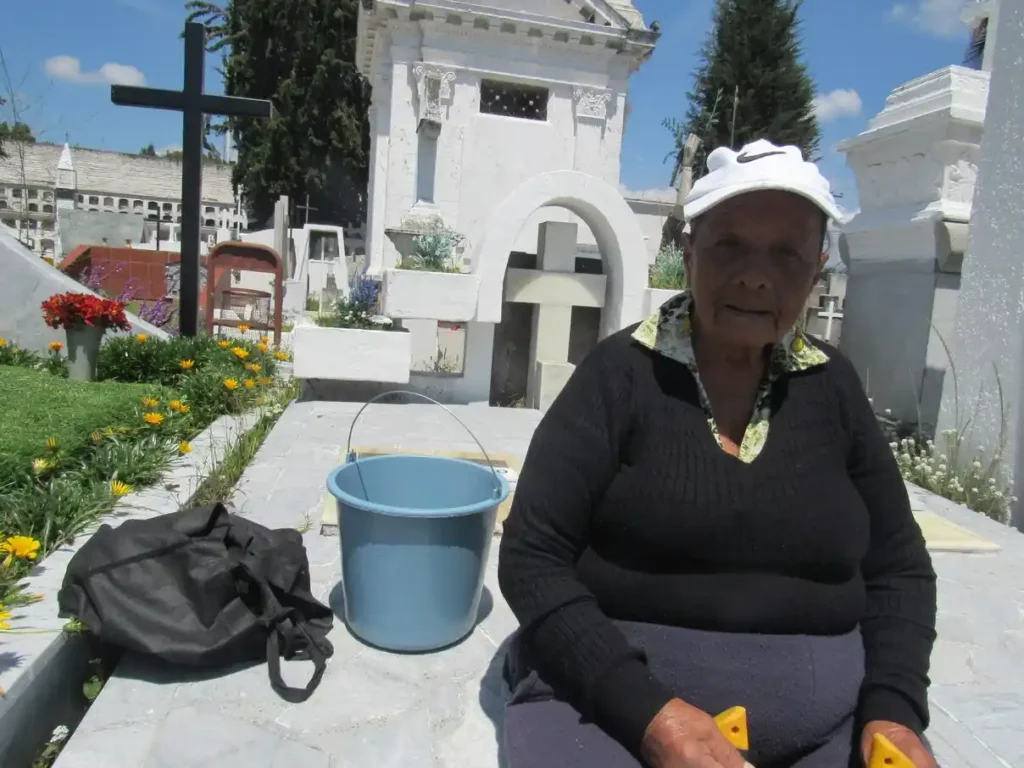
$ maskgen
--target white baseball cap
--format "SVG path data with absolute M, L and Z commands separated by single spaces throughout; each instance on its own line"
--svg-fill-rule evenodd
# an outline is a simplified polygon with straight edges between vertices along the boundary
M 829 182 L 820 172 L 815 164 L 804 160 L 801 150 L 795 146 L 777 146 L 767 140 L 761 139 L 745 145 L 738 153 L 726 147 L 718 147 L 707 158 L 708 173 L 696 181 L 684 201 L 684 219 L 689 222 L 724 201 L 742 194 L 763 190 L 785 191 L 802 196 L 816 205 L 832 220 L 842 220 L 842 215 L 831 192 Z

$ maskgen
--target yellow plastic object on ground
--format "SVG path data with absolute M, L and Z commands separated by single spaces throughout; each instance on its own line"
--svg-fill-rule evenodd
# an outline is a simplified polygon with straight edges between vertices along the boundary
M 746 708 L 737 706 L 729 709 L 714 717 L 714 721 L 724 736 L 733 746 L 742 751 L 749 750 L 749 738 Z
M 902 753 L 888 738 L 881 734 L 875 734 L 873 737 L 871 755 L 868 768 L 915 768 L 913 762 Z

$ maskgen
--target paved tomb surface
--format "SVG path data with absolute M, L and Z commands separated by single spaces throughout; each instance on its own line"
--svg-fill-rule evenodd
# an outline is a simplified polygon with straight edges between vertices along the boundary
M 56 768 L 296 768 L 499 768 L 502 764 L 499 741 L 504 692 L 500 673 L 504 642 L 517 625 L 496 584 L 496 550 L 492 550 L 479 625 L 463 643 L 442 653 L 422 655 L 389 654 L 362 646 L 337 619 L 331 638 L 336 650 L 319 690 L 308 703 L 291 706 L 271 691 L 264 666 L 235 669 L 215 676 L 196 675 L 130 655 L 124 659 L 56 763 Z M 933 658 L 932 727 L 929 733 L 945 768 L 1007 768 L 1024 763 L 1024 537 L 934 496 L 912 488 L 915 506 L 935 513 L 1000 546 L 991 554 L 935 553 L 940 580 L 939 638 Z M 337 537 L 320 535 L 326 473 L 336 465 L 358 403 L 298 403 L 288 408 L 244 476 L 235 502 L 243 513 L 264 525 L 304 529 L 315 593 L 338 610 L 339 549 Z M 359 421 L 353 443 L 365 447 L 473 453 L 479 450 L 458 424 L 437 407 L 372 405 Z M 539 417 L 534 411 L 461 406 L 453 409 L 490 451 L 523 457 Z M 285 678 L 292 684 L 304 684 L 309 664 L 285 664 Z

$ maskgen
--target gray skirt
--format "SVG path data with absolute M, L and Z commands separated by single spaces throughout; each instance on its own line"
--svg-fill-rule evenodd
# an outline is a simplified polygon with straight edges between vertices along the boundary
M 711 632 L 632 622 L 616 622 L 633 645 L 644 650 L 652 673 L 685 701 L 713 715 L 739 704 L 747 709 L 751 748 L 745 757 L 758 768 L 846 768 L 859 763 L 853 720 L 864 675 L 864 648 L 859 630 L 838 636 L 739 634 Z M 625 749 L 556 695 L 536 673 L 526 670 L 517 675 L 512 662 L 512 695 L 506 708 L 504 750 L 507 768 L 635 768 L 640 764 Z

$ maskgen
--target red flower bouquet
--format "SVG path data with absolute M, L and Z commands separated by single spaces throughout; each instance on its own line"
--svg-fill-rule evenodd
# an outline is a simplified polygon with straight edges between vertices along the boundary
M 41 304 L 45 323 L 52 328 L 72 329 L 84 326 L 93 326 L 105 329 L 112 328 L 126 331 L 131 327 L 126 318 L 123 304 L 117 301 L 106 299 L 90 294 L 70 292 L 51 296 Z

